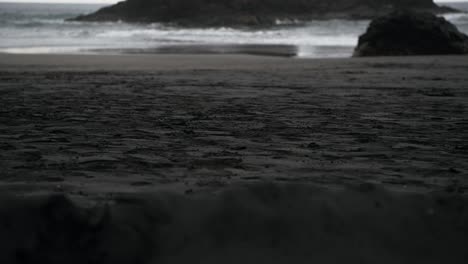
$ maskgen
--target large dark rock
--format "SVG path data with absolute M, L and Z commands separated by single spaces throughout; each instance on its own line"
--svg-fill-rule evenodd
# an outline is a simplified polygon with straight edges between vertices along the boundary
M 397 11 L 385 16 L 373 20 L 368 28 L 366 33 L 360 36 L 358 44 L 355 50 L 354 56 L 390 56 L 413 55 L 432 55 L 455 54 L 464 54 L 468 53 L 468 36 L 460 32 L 454 25 L 447 21 L 442 17 L 438 17 L 432 14 L 407 11 Z
M 277 19 L 304 20 L 316 18 L 369 18 L 384 14 L 402 8 L 424 10 L 431 12 L 440 12 L 449 11 L 450 9 L 438 6 L 431 0 L 309 0 L 181 0 L 128 0 L 102 9 L 92 14 L 80 16 L 74 19 L 81 21 L 116 21 L 120 20 L 131 22 L 160 22 L 171 23 L 184 26 L 266 26 L 273 25 Z

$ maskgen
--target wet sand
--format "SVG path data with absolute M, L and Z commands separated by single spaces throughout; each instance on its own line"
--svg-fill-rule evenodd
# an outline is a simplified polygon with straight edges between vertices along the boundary
M 82 192 L 91 187 L 124 190 L 152 189 L 173 184 L 190 190 L 205 186 L 225 186 L 235 182 L 267 180 L 343 185 L 349 183 L 371 182 L 391 186 L 432 190 L 453 189 L 462 192 L 467 189 L 468 157 L 467 115 L 468 97 L 468 57 L 430 57 L 310 60 L 238 55 L 132 55 L 110 56 L 36 55 L 0 55 L 0 118 L 2 186 L 33 182 L 44 186 L 69 185 Z
M 155 48 L 131 49 L 109 49 L 105 50 L 101 49 L 97 50 L 90 50 L 89 52 L 93 53 L 113 55 L 132 54 L 165 55 L 169 54 L 176 55 L 191 55 L 195 54 L 200 55 L 247 55 L 268 56 L 291 57 L 296 57 L 298 54 L 298 48 L 293 45 L 272 45 L 250 44 L 240 44 L 236 45 L 222 44 L 217 45 L 211 44 L 203 44 L 197 45 L 191 44 L 189 45 L 167 45 Z
M 112 56 L 34 55 L 2 55 L 0 59 L 0 230 L 0 263 L 267 263 L 466 263 L 468 255 L 465 249 L 468 239 L 467 175 L 468 171 L 468 56 L 307 60 L 303 59 L 238 55 L 125 55 Z

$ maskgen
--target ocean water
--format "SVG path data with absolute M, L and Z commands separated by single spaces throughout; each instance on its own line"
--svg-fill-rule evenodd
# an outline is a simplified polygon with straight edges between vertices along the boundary
M 129 49 L 142 51 L 147 50 L 153 51 L 170 46 L 207 45 L 289 45 L 296 47 L 298 57 L 347 57 L 351 55 L 354 47 L 357 43 L 358 36 L 364 32 L 369 22 L 368 20 L 360 20 L 354 21 L 342 20 L 310 21 L 296 24 L 289 21 L 278 21 L 278 25 L 272 29 L 254 30 L 243 30 L 228 28 L 218 28 L 196 29 L 178 28 L 160 24 L 130 24 L 121 22 L 111 23 L 70 22 L 65 19 L 92 12 L 98 9 L 103 5 L 81 4 L 50 4 L 0 3 L 0 52 L 15 53 L 102 53 L 122 52 Z M 458 26 L 461 31 L 468 33 L 468 14 L 448 14 L 444 16 Z M 451 5 L 468 11 L 468 3 L 456 3 Z

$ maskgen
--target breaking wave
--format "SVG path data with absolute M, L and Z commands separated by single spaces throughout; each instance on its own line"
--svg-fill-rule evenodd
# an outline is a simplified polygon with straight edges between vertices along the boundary
M 295 46 L 299 57 L 345 57 L 350 56 L 360 34 L 365 31 L 369 21 L 365 20 L 356 21 L 342 20 L 298 21 L 278 20 L 276 27 L 259 30 L 245 30 L 229 28 L 178 28 L 156 23 L 147 25 L 118 22 L 112 23 L 70 22 L 65 19 L 97 9 L 97 6 L 79 5 L 45 5 L 28 5 L 0 3 L 0 52 L 17 53 L 95 53 L 133 49 L 150 52 L 169 46 L 208 45 L 277 45 Z M 457 25 L 461 31 L 468 33 L 468 13 L 446 14 L 446 18 Z

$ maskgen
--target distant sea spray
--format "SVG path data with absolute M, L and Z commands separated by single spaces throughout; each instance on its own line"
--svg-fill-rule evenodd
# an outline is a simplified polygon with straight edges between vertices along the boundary
M 288 45 L 297 47 L 297 57 L 347 57 L 351 55 L 359 35 L 364 32 L 369 22 L 365 20 L 353 20 L 288 21 L 278 20 L 276 27 L 266 29 L 246 30 L 227 28 L 180 28 L 159 24 L 131 24 L 119 22 L 111 23 L 97 23 L 69 22 L 64 19 L 97 10 L 103 5 L 75 4 L 34 4 L 0 3 L 0 52 L 15 53 L 120 53 L 129 50 L 144 52 L 157 52 L 159 48 L 171 46 L 208 45 Z M 446 18 L 458 26 L 461 31 L 468 33 L 468 14 L 446 14 Z M 459 3 L 454 6 L 460 9 L 465 8 L 468 12 L 468 3 Z

